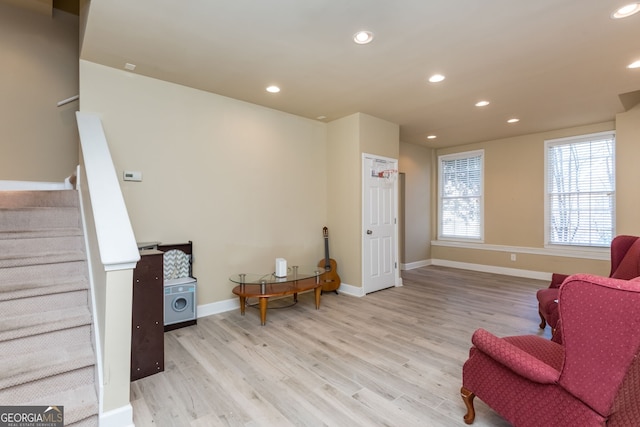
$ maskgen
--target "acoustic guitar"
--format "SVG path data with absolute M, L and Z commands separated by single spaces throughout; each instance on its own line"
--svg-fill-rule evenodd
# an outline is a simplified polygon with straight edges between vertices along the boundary
M 325 271 L 323 280 L 322 291 L 334 291 L 336 294 L 341 282 L 340 278 L 337 272 L 337 262 L 329 257 L 328 228 L 323 226 L 323 232 L 325 248 L 325 258 L 318 262 L 318 267 L 324 267 Z

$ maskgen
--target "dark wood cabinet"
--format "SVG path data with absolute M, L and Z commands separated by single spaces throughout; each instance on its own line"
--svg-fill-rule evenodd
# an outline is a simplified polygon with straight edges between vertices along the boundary
M 132 334 L 131 353 L 131 382 L 136 380 L 160 372 L 164 370 L 164 326 L 163 317 L 164 313 L 163 298 L 163 252 L 151 249 L 140 251 L 141 258 L 133 272 Z

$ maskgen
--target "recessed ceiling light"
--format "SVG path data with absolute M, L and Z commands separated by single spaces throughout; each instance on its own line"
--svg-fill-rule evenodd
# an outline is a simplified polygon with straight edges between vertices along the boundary
M 619 19 L 628 17 L 637 13 L 640 12 L 640 3 L 636 2 L 635 3 L 631 3 L 619 8 L 611 14 L 611 18 L 615 19 Z
M 429 82 L 434 83 L 440 82 L 444 80 L 445 78 L 445 76 L 440 74 L 434 74 L 429 78 Z
M 428 134 L 427 139 L 432 139 L 430 140 L 435 139 L 438 137 L 435 135 L 429 135 Z
M 508 120 L 507 119 L 507 123 L 510 123 L 511 124 L 519 122 L 519 119 L 517 118 L 512 118 Z
M 130 71 L 134 71 L 136 67 L 136 65 L 131 63 L 125 63 L 124 67 L 125 69 Z
M 479 107 L 483 107 L 489 105 L 490 103 L 489 101 L 483 100 L 476 103 L 475 106 Z
M 373 33 L 369 31 L 363 30 L 354 34 L 353 39 L 355 43 L 360 44 L 366 44 L 370 43 L 373 39 Z
M 315 118 L 318 120 L 323 120 L 327 118 L 326 116 L 322 115 L 318 116 Z
M 638 60 L 628 65 L 627 68 L 631 69 L 640 68 L 640 60 Z
M 277 86 L 274 85 L 267 87 L 266 90 L 271 93 L 276 93 L 280 92 L 280 88 Z

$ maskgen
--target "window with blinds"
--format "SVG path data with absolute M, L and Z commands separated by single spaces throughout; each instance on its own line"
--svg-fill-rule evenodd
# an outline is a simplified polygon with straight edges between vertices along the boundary
M 546 204 L 545 208 L 548 245 L 565 245 L 603 247 L 609 246 L 615 232 L 615 134 L 614 131 L 575 137 L 545 141 L 546 165 Z
M 439 226 L 438 232 L 439 238 L 452 239 L 482 240 L 483 236 L 483 150 L 460 153 L 449 155 L 439 156 Z

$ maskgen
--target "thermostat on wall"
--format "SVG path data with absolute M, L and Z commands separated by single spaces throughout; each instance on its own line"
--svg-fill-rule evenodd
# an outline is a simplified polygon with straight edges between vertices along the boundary
M 138 171 L 124 171 L 123 173 L 123 177 L 124 181 L 142 181 L 142 172 Z

